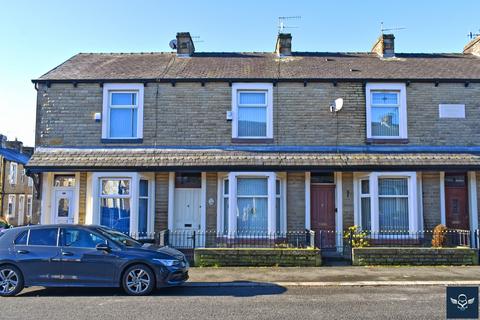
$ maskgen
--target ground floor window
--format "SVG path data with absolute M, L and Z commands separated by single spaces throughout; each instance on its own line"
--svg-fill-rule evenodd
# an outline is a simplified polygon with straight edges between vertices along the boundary
M 104 226 L 111 228 L 126 234 L 129 234 L 136 238 L 145 238 L 153 236 L 153 223 L 154 215 L 153 208 L 154 174 L 128 173 L 123 174 L 93 173 L 93 184 L 92 188 L 94 192 L 94 204 L 92 222 Z
M 16 200 L 16 196 L 14 195 L 9 195 L 8 198 L 8 204 L 7 213 L 9 217 L 14 217 L 15 215 Z
M 358 190 L 357 195 L 356 210 L 358 214 L 356 223 L 364 230 L 368 230 L 376 232 L 410 232 L 418 230 L 417 204 L 417 197 L 416 174 L 410 172 L 402 173 L 379 173 L 357 174 L 356 184 Z
M 219 193 L 221 202 L 219 208 L 219 213 L 220 229 L 226 234 L 238 233 L 243 234 L 255 233 L 260 234 L 285 232 L 285 219 L 284 178 L 281 174 L 269 173 L 231 173 L 225 174 L 221 181 Z

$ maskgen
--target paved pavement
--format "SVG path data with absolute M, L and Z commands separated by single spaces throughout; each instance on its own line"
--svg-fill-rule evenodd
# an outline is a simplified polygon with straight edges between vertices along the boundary
M 250 268 L 246 267 L 218 268 L 191 268 L 190 273 L 190 282 L 200 284 L 210 282 L 225 283 L 229 283 L 237 281 L 251 281 L 259 283 L 324 283 L 336 285 L 340 283 L 347 283 L 349 284 L 357 282 L 362 283 L 374 281 L 378 283 L 393 284 L 391 283 L 408 282 L 414 284 L 418 282 L 429 283 L 427 282 L 444 284 L 456 282 L 473 283 L 480 284 L 480 266 L 461 267 L 457 266 L 453 267 L 447 267 L 441 266 L 439 267 L 338 267 L 304 268 Z
M 114 289 L 54 289 L 32 288 L 26 289 L 18 297 L 1 299 L 1 319 L 62 319 L 173 319 L 177 320 L 186 319 L 239 319 L 243 320 L 254 319 L 369 319 L 445 319 L 445 286 L 414 287 L 292 287 L 270 286 L 268 287 L 184 287 L 164 289 L 148 297 L 129 297 Z

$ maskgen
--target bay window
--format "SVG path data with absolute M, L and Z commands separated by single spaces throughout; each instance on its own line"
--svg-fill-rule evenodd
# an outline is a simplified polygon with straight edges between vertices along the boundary
M 254 234 L 281 233 L 286 231 L 285 200 L 285 179 L 283 174 L 267 173 L 242 173 L 231 173 L 220 178 L 220 182 L 219 198 L 221 202 L 218 209 L 218 230 L 222 230 L 223 234 L 233 234 L 238 233 L 239 235 L 252 233 Z
M 366 87 L 366 100 L 367 104 L 366 108 L 367 128 L 367 138 L 376 139 L 407 139 L 407 123 L 406 100 L 406 88 L 404 84 L 385 84 L 369 83 Z
M 138 139 L 142 138 L 143 126 L 143 93 L 144 89 L 143 84 L 104 84 L 102 138 L 107 139 Z
M 86 223 L 97 224 L 111 228 L 126 234 L 129 234 L 136 238 L 147 238 L 153 234 L 154 222 L 154 174 L 148 173 L 93 173 L 91 187 L 93 199 L 93 207 L 91 213 L 87 212 Z
M 240 83 L 232 84 L 232 109 L 233 113 L 232 138 L 258 139 L 265 138 L 273 138 L 273 127 L 272 123 L 273 119 L 272 107 L 273 105 L 272 84 L 252 83 L 253 84 Z
M 375 172 L 368 174 L 356 174 L 356 186 L 357 192 L 355 209 L 356 213 L 355 218 L 355 224 L 360 226 L 364 230 L 385 233 L 391 232 L 398 233 L 405 233 L 418 231 L 419 221 L 421 220 L 417 213 L 417 181 L 415 172 L 406 172 L 382 173 Z

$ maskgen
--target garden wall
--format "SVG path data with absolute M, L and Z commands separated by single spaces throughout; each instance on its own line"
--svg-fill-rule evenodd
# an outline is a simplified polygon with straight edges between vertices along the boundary
M 478 265 L 478 250 L 467 248 L 400 248 L 377 247 L 373 248 L 354 248 L 352 255 L 352 264 L 357 266 L 376 265 Z
M 220 249 L 210 249 L 196 249 L 194 255 L 195 266 L 205 267 L 210 266 L 275 266 L 294 267 L 298 266 L 305 267 L 313 267 L 321 265 L 321 257 L 319 249 L 264 249 L 260 248 L 256 249 L 245 248 L 235 249 L 224 248 Z

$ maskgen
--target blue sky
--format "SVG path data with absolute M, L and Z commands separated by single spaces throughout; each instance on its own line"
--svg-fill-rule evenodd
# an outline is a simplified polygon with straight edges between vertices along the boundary
M 396 52 L 460 52 L 468 40 L 466 35 L 470 31 L 479 32 L 480 26 L 480 0 L 439 1 L 420 0 L 386 1 L 319 1 L 249 0 L 235 1 L 205 0 L 201 1 L 123 0 L 42 1 L 0 0 L 0 132 L 12 138 L 17 137 L 30 145 L 34 144 L 34 132 L 36 93 L 30 80 L 38 77 L 78 52 L 114 52 L 169 51 L 168 42 L 173 39 L 177 31 L 189 31 L 203 41 L 196 44 L 197 51 L 273 51 L 277 29 L 277 17 L 301 15 L 302 19 L 289 24 L 300 27 L 290 30 L 293 36 L 293 49 L 299 51 L 368 51 L 380 32 L 380 21 L 384 22 L 386 27 L 406 27 L 407 29 L 396 32 Z

